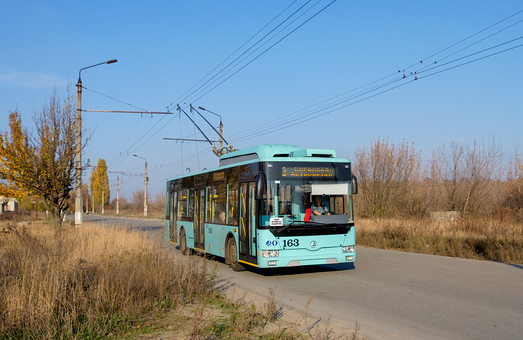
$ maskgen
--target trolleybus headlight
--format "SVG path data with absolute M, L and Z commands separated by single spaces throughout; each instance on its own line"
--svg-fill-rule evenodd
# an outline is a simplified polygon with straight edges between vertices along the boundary
M 279 257 L 279 250 L 262 250 L 262 257 Z
M 344 246 L 343 245 L 342 250 L 344 253 L 349 252 L 353 252 L 355 251 L 355 247 L 353 246 Z

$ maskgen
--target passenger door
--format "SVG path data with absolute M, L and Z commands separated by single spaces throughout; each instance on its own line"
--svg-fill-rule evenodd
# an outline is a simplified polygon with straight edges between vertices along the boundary
M 255 262 L 252 256 L 256 257 L 256 246 L 255 239 L 256 235 L 255 230 L 255 225 L 256 201 L 254 197 L 255 187 L 255 182 L 240 183 L 240 210 L 239 233 L 239 249 L 240 257 L 251 262 Z
M 176 243 L 178 242 L 177 225 L 177 204 L 178 192 L 176 191 L 169 191 L 169 217 L 170 237 L 170 241 Z
M 194 194 L 195 199 L 194 216 L 194 229 L 195 247 L 201 250 L 205 250 L 205 245 L 204 247 L 205 239 L 204 221 L 205 207 L 205 189 L 196 189 L 195 196 Z

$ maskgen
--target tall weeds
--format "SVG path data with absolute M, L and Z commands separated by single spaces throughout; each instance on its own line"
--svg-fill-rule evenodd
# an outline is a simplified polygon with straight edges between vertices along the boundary
M 516 263 L 523 264 L 523 226 L 519 223 L 502 222 L 491 219 L 481 218 L 462 218 L 455 222 L 439 222 L 432 221 L 428 219 L 362 219 L 358 220 L 357 236 L 358 244 L 366 246 L 387 249 L 398 249 L 406 251 L 496 261 L 508 263 Z
M 187 302 L 210 290 L 212 283 L 205 269 L 196 262 L 190 263 L 175 258 L 172 251 L 159 247 L 157 242 L 137 233 L 124 230 L 85 225 L 79 228 L 71 227 L 58 234 L 46 226 L 27 228 L 10 228 L 0 239 L 0 333 L 9 338 L 97 338 L 124 328 L 127 320 L 151 311 L 159 306 L 173 307 L 182 301 Z

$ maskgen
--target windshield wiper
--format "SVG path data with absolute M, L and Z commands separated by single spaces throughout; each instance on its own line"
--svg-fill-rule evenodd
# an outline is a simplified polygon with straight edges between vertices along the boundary
M 286 225 L 280 229 L 279 228 L 276 232 L 277 235 L 279 235 L 284 231 L 290 227 L 295 225 L 296 223 L 297 222 L 303 223 L 302 227 L 303 226 L 310 225 L 319 226 L 323 226 L 326 224 L 324 223 L 315 222 L 309 221 L 310 222 L 301 221 L 294 221 L 287 225 Z

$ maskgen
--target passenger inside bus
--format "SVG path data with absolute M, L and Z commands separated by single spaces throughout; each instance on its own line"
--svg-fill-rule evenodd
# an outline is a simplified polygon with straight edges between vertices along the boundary
M 322 200 L 322 196 L 321 195 L 317 195 L 312 199 L 314 200 L 311 209 L 312 214 L 317 215 L 330 215 L 329 209 L 326 207 Z
M 311 203 L 307 202 L 304 203 L 305 208 L 305 212 L 304 219 L 305 222 L 310 222 L 311 216 Z

